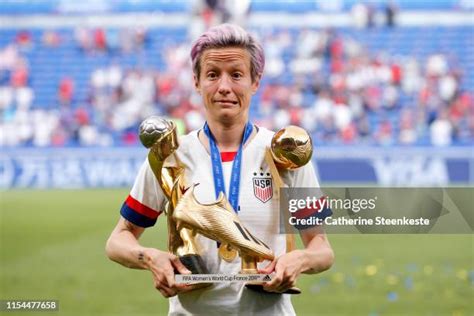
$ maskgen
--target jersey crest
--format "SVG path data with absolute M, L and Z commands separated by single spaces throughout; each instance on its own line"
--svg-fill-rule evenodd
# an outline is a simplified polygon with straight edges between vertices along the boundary
M 253 184 L 254 194 L 261 202 L 265 203 L 270 200 L 273 196 L 273 192 L 272 179 L 271 177 L 254 177 L 253 180 Z

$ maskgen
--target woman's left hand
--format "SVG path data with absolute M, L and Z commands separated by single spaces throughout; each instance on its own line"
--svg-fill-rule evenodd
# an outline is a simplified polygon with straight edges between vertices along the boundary
M 281 293 L 295 286 L 297 278 L 301 273 L 305 257 L 302 250 L 294 250 L 275 259 L 268 265 L 264 268 L 259 270 L 259 273 L 264 274 L 276 273 L 272 276 L 272 280 L 263 284 L 265 291 Z

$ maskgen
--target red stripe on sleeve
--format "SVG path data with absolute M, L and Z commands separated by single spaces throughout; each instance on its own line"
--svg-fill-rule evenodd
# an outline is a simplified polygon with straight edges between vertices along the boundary
M 151 219 L 155 219 L 162 213 L 157 211 L 156 211 L 141 203 L 129 195 L 126 201 L 126 204 L 131 208 L 138 213 L 147 217 Z
M 224 162 L 228 162 L 233 161 L 237 153 L 238 152 L 221 152 L 221 161 Z

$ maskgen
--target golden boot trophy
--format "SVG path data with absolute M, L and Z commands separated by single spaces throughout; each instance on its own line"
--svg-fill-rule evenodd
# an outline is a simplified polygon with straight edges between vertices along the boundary
M 228 249 L 229 252 L 239 252 L 242 262 L 242 268 L 241 273 L 252 274 L 257 274 L 256 266 L 258 262 L 265 260 L 273 260 L 274 256 L 273 251 L 262 241 L 256 237 L 242 224 L 225 195 L 221 192 L 216 202 L 208 204 L 202 204 L 197 201 L 194 195 L 194 190 L 195 184 L 184 195 L 175 208 L 174 216 L 178 222 L 178 227 L 182 226 L 190 229 L 209 238 L 221 242 L 221 248 Z M 222 258 L 231 262 L 236 256 L 230 256 Z M 220 250 L 218 254 L 222 257 Z
M 148 156 L 148 160 L 151 168 L 167 200 L 165 212 L 167 216 L 168 236 L 168 251 L 178 256 L 181 262 L 194 274 L 204 274 L 208 273 L 199 252 L 199 248 L 196 238 L 196 234 L 185 228 L 178 228 L 179 224 L 175 219 L 173 215 L 176 206 L 182 195 L 186 187 L 184 171 L 184 167 L 177 157 L 174 153 L 177 149 L 179 145 L 176 129 L 176 125 L 171 121 L 166 120 L 157 116 L 152 116 L 143 121 L 140 126 L 139 133 L 140 140 L 145 147 L 150 149 Z M 174 158 L 175 163 L 164 163 L 168 157 Z M 202 283 L 193 287 L 201 287 L 211 285 L 207 283 Z
M 178 256 L 183 264 L 194 274 L 207 274 L 199 250 L 195 235 L 199 234 L 222 243 L 218 254 L 225 260 L 231 261 L 236 257 L 231 254 L 237 254 L 237 249 L 242 257 L 242 273 L 253 273 L 256 269 L 257 262 L 274 259 L 273 251 L 263 242 L 248 231 L 240 221 L 224 194 L 221 194 L 216 202 L 211 204 L 201 204 L 195 199 L 194 192 L 195 185 L 189 186 L 185 183 L 184 166 L 174 153 L 179 146 L 176 131 L 176 126 L 171 122 L 156 116 L 144 120 L 140 126 L 140 140 L 145 147 L 150 148 L 148 159 L 151 168 L 168 200 L 166 210 L 168 225 L 168 247 L 170 252 Z M 201 287 L 210 285 L 208 283 L 198 283 Z

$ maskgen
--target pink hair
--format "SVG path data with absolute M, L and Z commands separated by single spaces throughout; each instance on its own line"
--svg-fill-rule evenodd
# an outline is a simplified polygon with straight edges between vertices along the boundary
M 245 49 L 249 52 L 251 59 L 251 72 L 252 82 L 258 79 L 262 76 L 265 63 L 265 59 L 263 49 L 259 42 L 251 35 L 240 26 L 226 23 L 211 28 L 200 36 L 193 44 L 191 51 L 191 56 L 193 71 L 198 79 L 200 75 L 200 59 L 203 53 L 206 49 L 232 47 L 240 47 Z

